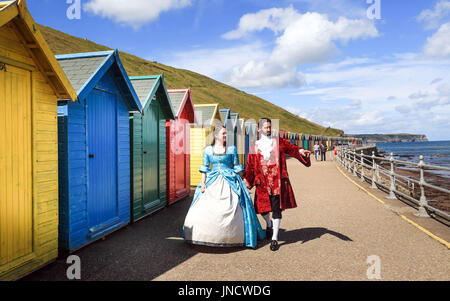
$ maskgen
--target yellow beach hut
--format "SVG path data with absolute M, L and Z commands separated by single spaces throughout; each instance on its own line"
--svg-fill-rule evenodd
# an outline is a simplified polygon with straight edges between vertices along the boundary
M 216 124 L 224 125 L 219 110 L 219 104 L 201 104 L 199 105 L 194 105 L 195 115 L 197 120 L 196 124 L 192 126 L 190 131 L 191 139 L 190 147 L 191 155 L 190 168 L 191 186 L 197 186 L 201 180 L 201 176 L 199 169 L 202 164 L 202 156 L 204 148 L 208 145 L 212 143 L 214 129 Z
M 76 94 L 28 11 L 24 0 L 16 1 L 0 1 L 0 219 L 0 280 L 14 280 L 38 268 L 55 259 L 58 254 L 58 148 L 57 99 L 77 100 Z

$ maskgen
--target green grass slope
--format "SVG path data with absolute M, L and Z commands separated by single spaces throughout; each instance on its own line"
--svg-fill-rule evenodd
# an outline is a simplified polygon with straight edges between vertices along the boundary
M 241 118 L 257 120 L 262 117 L 269 117 L 273 119 L 280 119 L 280 130 L 301 133 L 330 136 L 335 136 L 342 135 L 343 131 L 331 128 L 326 128 L 299 117 L 261 98 L 251 95 L 202 75 L 188 70 L 178 69 L 154 62 L 147 61 L 131 54 L 120 52 L 120 56 L 126 70 L 130 76 L 152 75 L 164 73 L 167 88 L 172 89 L 191 88 L 193 100 L 195 104 L 219 103 L 221 108 L 231 108 L 232 112 L 236 112 L 240 113 Z M 55 54 L 63 54 L 111 50 L 110 48 L 94 43 L 90 41 L 72 36 L 45 26 L 40 26 L 40 30 L 48 43 L 50 47 Z

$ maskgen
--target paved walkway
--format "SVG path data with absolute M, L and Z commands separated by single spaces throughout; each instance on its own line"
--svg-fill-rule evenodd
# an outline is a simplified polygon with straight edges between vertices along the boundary
M 430 237 L 400 217 L 399 213 L 412 219 L 449 242 L 450 229 L 433 220 L 414 218 L 415 210 L 398 201 L 388 201 L 383 205 L 370 196 L 341 174 L 334 162 L 314 162 L 309 170 L 293 159 L 289 159 L 288 166 L 299 207 L 284 212 L 280 234 L 280 249 L 276 252 L 270 252 L 268 241 L 261 242 L 257 250 L 241 248 L 212 248 L 189 245 L 178 239 L 184 219 L 190 204 L 190 199 L 176 204 L 155 215 L 127 227 L 83 249 L 76 253 L 81 259 L 83 280 L 236 280 L 240 281 L 289 280 L 367 280 L 367 271 L 372 264 L 367 263 L 368 256 L 375 255 L 380 258 L 381 280 L 450 280 L 450 254 L 448 248 Z M 25 278 L 25 280 L 65 280 L 66 270 L 65 256 L 61 256 L 57 261 Z M 384 199 L 385 195 L 379 191 L 373 193 Z

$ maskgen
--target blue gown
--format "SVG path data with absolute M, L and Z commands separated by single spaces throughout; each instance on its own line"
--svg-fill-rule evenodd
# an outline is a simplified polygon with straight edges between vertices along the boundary
M 244 170 L 239 163 L 239 157 L 235 146 L 228 147 L 225 154 L 214 154 L 212 145 L 204 149 L 202 166 L 199 171 L 207 174 L 206 181 L 206 191 L 202 193 L 200 183 L 197 188 L 183 227 L 182 237 L 188 242 L 195 244 L 224 247 L 233 246 L 244 246 L 252 248 L 257 248 L 257 241 L 265 238 L 265 232 L 262 228 L 257 217 L 249 192 L 238 173 Z

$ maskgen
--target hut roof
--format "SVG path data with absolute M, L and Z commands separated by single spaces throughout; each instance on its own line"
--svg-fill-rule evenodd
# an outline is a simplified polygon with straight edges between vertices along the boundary
M 203 104 L 199 105 L 194 105 L 195 114 L 199 123 L 200 126 L 212 126 L 215 120 L 219 119 L 218 120 L 222 122 L 223 122 L 219 112 L 219 104 Z
M 14 1 L 0 1 L 0 27 L 10 23 L 16 31 L 22 43 L 27 49 L 39 69 L 52 87 L 56 95 L 60 99 L 69 99 L 74 102 L 78 96 L 58 63 L 28 10 L 25 0 L 16 0 Z M 4 63 L 8 63 L 6 58 L 0 58 Z
M 226 125 L 226 120 L 230 119 L 231 117 L 231 110 L 229 109 L 220 109 L 220 114 L 223 121 L 224 121 L 224 125 Z
M 240 113 L 231 113 L 230 115 L 232 122 L 233 128 L 236 128 L 238 126 L 239 114 Z
M 118 52 L 116 49 L 115 51 L 111 51 L 57 55 L 56 58 L 75 89 L 76 89 L 80 99 L 84 99 L 88 95 L 107 72 L 113 67 L 116 72 L 120 74 L 119 89 L 127 99 L 131 109 L 141 111 L 142 107 L 126 72 L 119 58 Z
M 237 124 L 238 128 L 238 133 L 242 134 L 245 133 L 245 120 L 243 119 L 239 119 Z
M 257 129 L 257 124 L 253 122 L 249 121 L 248 121 L 246 122 L 245 123 L 245 134 L 248 135 L 253 134 L 251 135 L 256 135 Z
M 190 88 L 188 89 L 176 89 L 168 90 L 168 92 L 172 106 L 174 110 L 175 116 L 178 118 L 181 114 L 188 103 L 191 103 L 193 109 L 194 105 L 191 96 L 191 90 Z M 197 123 L 195 113 L 195 109 L 194 112 L 194 123 Z
M 143 108 L 143 112 L 151 104 L 155 97 L 158 92 L 163 96 L 163 103 L 161 103 L 161 106 L 166 115 L 165 118 L 168 119 L 175 119 L 176 117 L 175 112 L 172 106 L 168 92 L 165 85 L 164 79 L 164 75 L 162 73 L 161 75 L 139 76 L 131 77 L 131 82 L 137 92 L 138 96 Z

